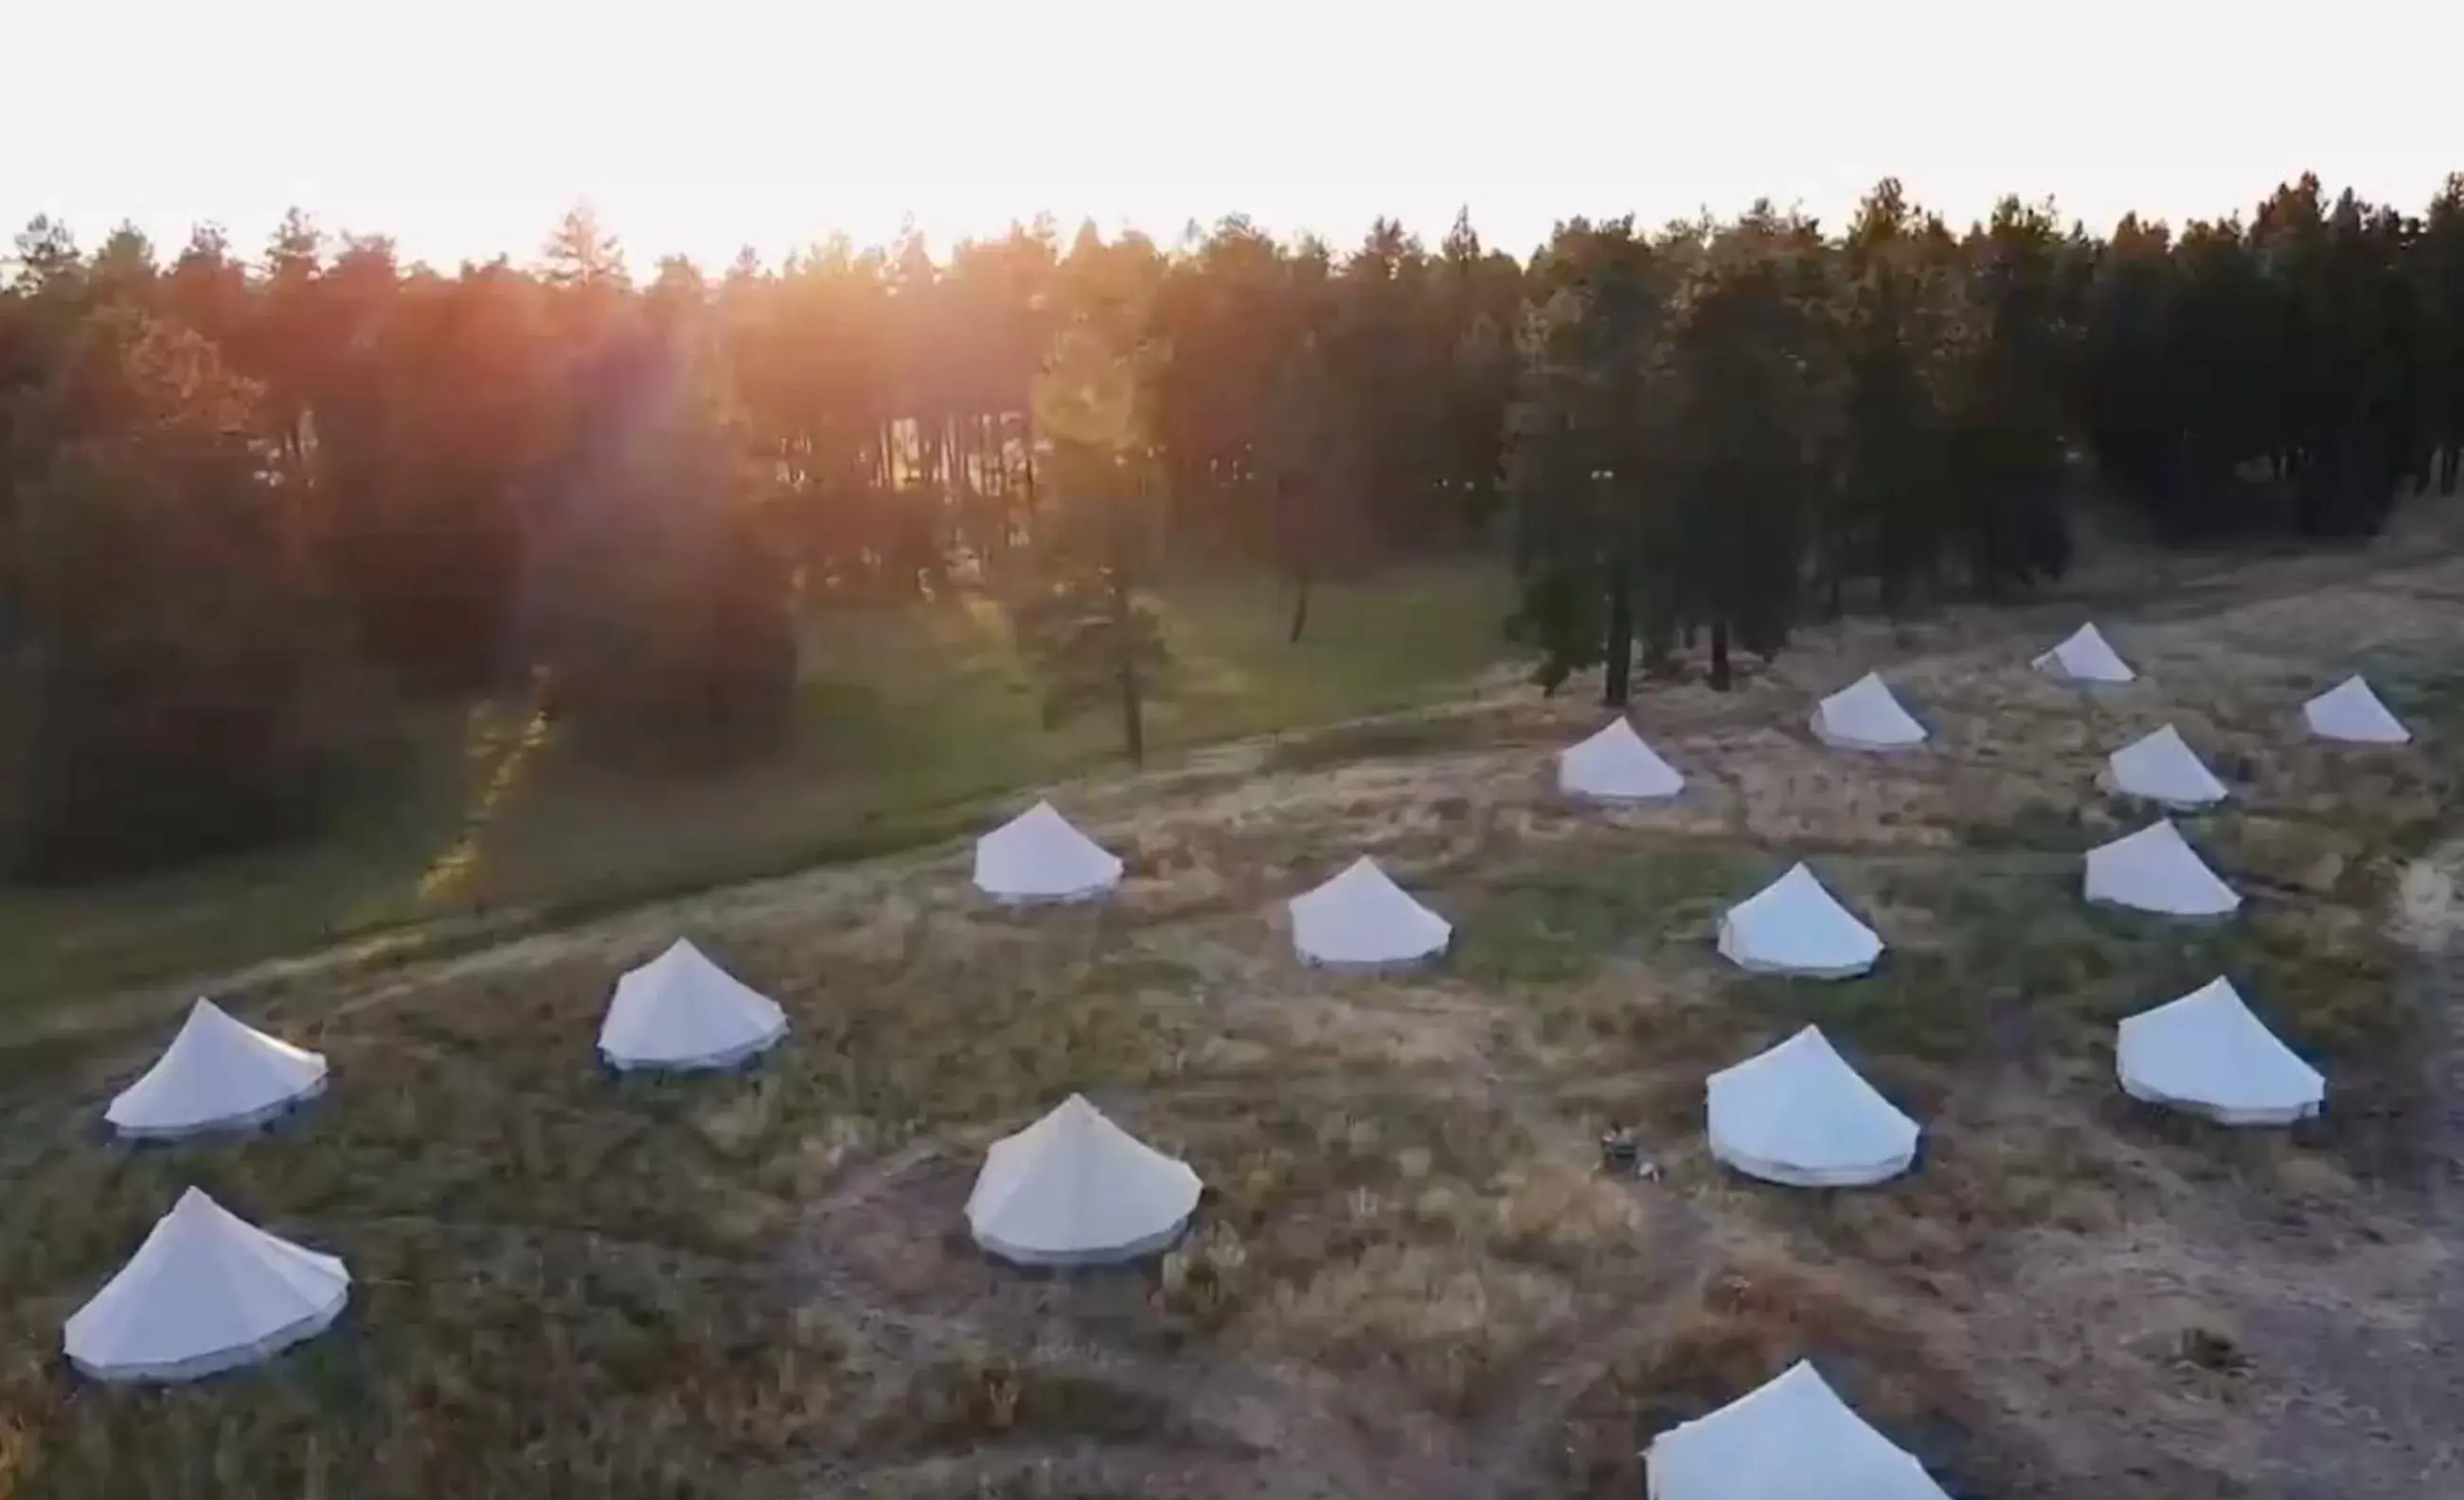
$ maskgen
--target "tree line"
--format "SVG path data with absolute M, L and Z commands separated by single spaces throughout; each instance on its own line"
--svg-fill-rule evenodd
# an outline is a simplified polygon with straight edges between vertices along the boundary
M 90 252 L 47 219 L 21 232 L 0 308 L 0 860 L 26 874 L 99 875 L 248 843 L 313 824 L 354 763 L 349 729 L 374 701 L 529 693 L 590 753 L 689 767 L 761 751 L 785 724 L 799 638 L 837 607 L 983 592 L 1002 604 L 1059 716 L 1111 704 L 1138 755 L 1143 695 L 1170 683 L 1170 645 L 1140 599 L 1161 567 L 1235 558 L 1281 576 L 1298 640 L 1314 583 L 1407 557 L 1492 548 L 1511 558 L 1523 600 L 1508 627 L 1537 652 L 1546 687 L 1601 664 L 1611 703 L 1705 634 L 1715 686 L 1810 616 L 2022 588 L 2066 566 L 2065 495 L 2090 478 L 2177 540 L 2255 529 L 2322 539 L 2369 535 L 2406 490 L 2453 491 L 2464 448 L 2464 174 L 2416 214 L 2292 182 L 2241 216 L 2173 227 L 2128 217 L 2103 239 L 2015 197 L 1960 230 L 1881 182 L 1838 232 L 1763 204 L 1733 221 L 1566 221 L 1528 261 L 1490 248 L 1463 218 L 1434 247 L 1385 220 L 1350 250 L 1274 239 L 1237 216 L 1173 245 L 1036 224 L 934 256 L 914 234 L 883 249 L 832 240 L 767 267 L 748 251 L 714 278 L 673 257 L 640 275 L 586 209 L 570 212 L 529 264 L 414 265 L 385 236 L 328 233 L 296 211 L 253 257 L 208 227 L 169 257 L 126 226 Z

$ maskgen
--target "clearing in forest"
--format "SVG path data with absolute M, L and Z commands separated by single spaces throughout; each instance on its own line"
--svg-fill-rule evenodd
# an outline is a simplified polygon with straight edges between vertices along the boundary
M 47 1076 L 16 1086 L 0 1143 L 0 1492 L 137 1497 L 217 1493 L 1019 1496 L 1633 1496 L 1646 1439 L 1806 1357 L 1958 1494 L 2155 1500 L 2206 1494 L 2414 1496 L 2458 1488 L 2442 1423 L 2464 1397 L 2424 1350 L 2456 1334 L 2438 1174 L 2443 997 L 2425 988 L 2452 898 L 2442 837 L 2464 681 L 2443 658 L 2464 624 L 2464 563 L 2387 545 L 1901 629 L 1814 630 L 1734 695 L 1655 687 L 1638 717 L 1688 788 L 1673 803 L 1602 811 L 1560 800 L 1549 753 L 1598 728 L 1598 710 L 1496 678 L 1443 709 L 1202 752 L 1164 771 L 1050 788 L 1057 804 L 1129 866 L 1109 905 L 1002 911 L 973 893 L 964 842 L 726 891 L 371 978 L 297 973 L 244 999 L 248 1016 L 331 1059 L 330 1093 L 268 1139 L 129 1154 L 100 1143 L 91 1117 L 159 1037 L 57 1046 Z M 347 1256 L 359 1285 L 343 1323 L 254 1374 L 160 1394 L 77 1385 L 56 1360 L 59 1325 L 190 1182 L 269 1229 Z M 983 1147 L 1078 1091 L 1208 1184 L 1190 1241 L 1144 1271 L 1033 1278 L 978 1254 L 959 1213 Z M 1925 1133 L 1911 1174 L 1852 1194 L 1790 1193 L 1719 1170 L 1703 1145 L 1703 1078 L 1813 1021 Z M 2114 1085 L 2113 1024 L 2223 975 L 2329 1076 L 2325 1117 L 2291 1132 L 2231 1133 L 2150 1112 Z M 2097 787 L 2105 754 L 2169 721 L 2233 791 L 2183 827 L 2247 901 L 2223 926 L 2136 919 L 2079 900 L 2080 854 L 2146 820 Z M 612 979 L 682 935 L 788 1008 L 790 1038 L 752 1074 L 669 1084 L 606 1078 L 591 1045 Z M 1456 928 L 1453 956 L 1425 974 L 1353 978 L 1295 963 L 1282 904 L 1367 853 Z M 1713 951 L 1718 914 L 1802 859 L 1890 945 L 1870 978 L 1827 983 L 1747 976 Z M 1912 754 L 1853 755 L 1813 739 L 1812 703 L 1878 667 L 1931 737 Z M 2299 704 L 2359 669 L 2416 731 L 2412 749 L 2356 752 L 2301 739 Z M 2028 666 L 2090 612 L 2141 679 L 2087 695 Z M 1596 1143 L 1612 1121 L 1637 1129 L 1656 1180 L 1601 1177 Z

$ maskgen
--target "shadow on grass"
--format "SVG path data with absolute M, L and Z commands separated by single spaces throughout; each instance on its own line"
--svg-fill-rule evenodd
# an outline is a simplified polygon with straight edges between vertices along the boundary
M 1117 731 L 1102 714 L 1047 730 L 997 613 L 959 604 L 834 613 L 815 620 L 793 740 L 778 761 L 717 779 L 647 781 L 599 773 L 565 753 L 531 755 L 483 820 L 471 813 L 505 762 L 495 733 L 503 704 L 404 716 L 405 766 L 367 783 L 354 806 L 318 841 L 75 893 L 0 891 L 0 942 L 12 956 L 0 981 L 0 1008 L 32 1012 L 108 991 L 398 934 L 418 934 L 390 954 L 447 952 L 651 900 L 929 844 L 985 827 L 983 805 L 1053 777 L 1118 763 Z M 1397 707 L 1455 686 L 1497 658 L 1504 573 L 1487 564 L 1404 569 L 1324 589 L 1310 638 L 1299 649 L 1282 641 L 1270 580 L 1249 579 L 1168 588 L 1193 649 L 1222 659 L 1235 689 L 1159 710 L 1152 739 L 1160 754 L 1231 735 L 1280 731 Z M 1291 756 L 1320 764 L 1406 750 L 1378 743 L 1368 739 L 1295 739 Z

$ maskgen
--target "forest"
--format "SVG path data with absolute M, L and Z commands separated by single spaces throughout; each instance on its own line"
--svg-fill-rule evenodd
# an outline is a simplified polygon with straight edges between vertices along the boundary
M 2242 213 L 2176 226 L 2127 216 L 2104 238 L 2018 196 L 1959 228 L 1882 181 L 1838 227 L 1760 203 L 1735 220 L 1566 220 L 1527 262 L 1487 244 L 1463 217 L 1434 245 L 1383 219 L 1353 248 L 1276 240 L 1237 215 L 1171 244 L 1040 223 L 934 254 L 916 235 L 884 249 L 831 240 L 767 266 L 749 251 L 715 277 L 678 257 L 642 271 L 585 208 L 570 211 L 536 255 L 443 270 L 407 261 L 383 234 L 329 233 L 298 211 L 253 255 L 209 226 L 170 255 L 126 226 L 88 251 L 67 226 L 39 218 L 18 235 L 0 309 L 0 867 L 21 880 L 89 880 L 312 832 L 347 782 L 358 724 L 396 703 L 512 695 L 539 702 L 591 754 L 641 776 L 706 775 L 773 745 L 799 684 L 799 650 L 844 607 L 971 594 L 995 604 L 1044 677 L 1045 715 L 1118 714 L 1126 754 L 1143 755 L 1141 702 L 1176 671 L 1143 595 L 1174 569 L 1245 567 L 1284 580 L 1291 639 L 1307 634 L 1311 585 L 1430 556 L 1493 555 L 1512 566 L 1520 604 L 1502 628 L 1535 654 L 1546 689 L 1597 666 L 1612 705 L 1694 644 L 1716 688 L 1807 620 L 2016 593 L 2065 569 L 2069 498 L 2089 486 L 2170 543 L 2265 534 L 2323 546 L 2369 537 L 2409 495 L 2453 495 L 2464 458 L 2464 173 L 2417 208 L 2367 203 L 2304 175 Z

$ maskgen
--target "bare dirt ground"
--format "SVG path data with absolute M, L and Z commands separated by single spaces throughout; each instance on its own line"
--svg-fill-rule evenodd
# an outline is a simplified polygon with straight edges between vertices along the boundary
M 1637 718 L 1694 786 L 1668 808 L 1599 812 L 1554 797 L 1546 754 L 1599 721 L 1579 694 L 1548 702 L 1501 674 L 1446 709 L 1218 749 L 1163 772 L 1057 788 L 1056 800 L 1131 863 L 1123 894 L 1103 910 L 1001 913 L 970 899 L 957 846 L 748 887 L 377 977 L 300 963 L 258 974 L 252 1010 L 334 1058 L 335 1092 L 270 1139 L 182 1152 L 120 1153 L 86 1126 L 146 1040 L 60 1044 L 57 1068 L 11 1096 L 0 1154 L 0 1494 L 1381 1497 L 1635 1495 L 1648 1438 L 1807 1357 L 1963 1497 L 2425 1497 L 2464 1493 L 2464 1272 L 2457 1268 L 2457 887 L 2464 856 L 2445 809 L 2464 712 L 2464 562 L 2435 539 L 2397 539 L 2368 552 L 2082 581 L 2065 600 L 1924 625 L 1814 629 L 1735 695 L 1654 687 Z M 94 1390 L 57 1369 L 57 1325 L 189 1180 L 271 1226 L 348 1255 L 361 1285 L 348 1323 L 261 1372 L 169 1394 Z M 958 1213 L 982 1146 L 1075 1089 L 1199 1169 L 1210 1188 L 1191 1240 L 1154 1268 L 1033 1278 L 984 1262 Z M 1701 1145 L 1702 1078 L 1814 1018 L 1927 1131 L 1918 1172 L 1871 1191 L 1812 1195 L 1749 1185 L 1713 1168 Z M 2331 1075 L 2327 1116 L 2290 1134 L 2221 1132 L 2131 1105 L 2111 1083 L 2111 1023 L 2222 973 Z M 2079 854 L 2145 819 L 2097 791 L 2101 754 L 2170 720 L 2235 788 L 2234 802 L 2184 826 L 2250 902 L 2221 929 L 2135 921 L 2079 901 Z M 594 1020 L 612 976 L 683 931 L 782 1001 L 797 1031 L 762 1070 L 692 1085 L 610 1084 L 590 1066 Z M 1458 925 L 1450 961 L 1417 977 L 1333 979 L 1291 961 L 1280 903 L 1366 850 Z M 1892 944 L 1873 978 L 1827 986 L 1741 977 L 1710 951 L 1718 912 L 1802 856 Z M 1937 738 L 1906 757 L 1829 752 L 1803 731 L 1814 696 L 1881 665 Z M 2415 725 L 2421 748 L 2352 753 L 2301 742 L 2297 704 L 2359 666 Z M 2091 696 L 2043 681 L 2025 662 L 2091 611 L 2146 680 Z M 1656 1180 L 1599 1176 L 1595 1140 L 1612 1120 L 1640 1129 Z

